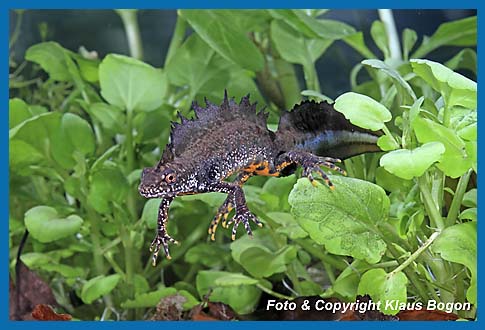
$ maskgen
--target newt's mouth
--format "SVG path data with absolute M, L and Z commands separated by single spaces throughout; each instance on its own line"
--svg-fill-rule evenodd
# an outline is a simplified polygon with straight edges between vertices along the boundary
M 145 186 L 147 185 L 140 184 L 138 188 L 140 195 L 146 198 L 154 198 L 167 197 L 173 195 L 171 192 L 163 191 L 160 190 L 160 187 L 149 185 L 151 186 Z

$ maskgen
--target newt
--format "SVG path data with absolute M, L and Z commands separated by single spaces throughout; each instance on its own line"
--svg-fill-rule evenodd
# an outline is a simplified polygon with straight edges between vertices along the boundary
M 204 108 L 195 102 L 191 104 L 196 116 L 192 119 L 187 119 L 179 114 L 180 122 L 172 122 L 170 139 L 163 152 L 160 161 L 153 167 L 143 169 L 138 192 L 146 198 L 162 198 L 158 211 L 157 232 L 149 250 L 153 253 L 152 262 L 155 266 L 157 257 L 162 247 L 167 258 L 170 259 L 169 243 L 179 244 L 167 232 L 168 212 L 170 204 L 176 196 L 214 192 L 227 193 L 227 198 L 218 210 L 208 230 L 212 240 L 222 218 L 223 228 L 232 224 L 232 240 L 235 239 L 238 226 L 242 223 L 248 235 L 252 235 L 250 221 L 259 226 L 263 225 L 248 208 L 242 186 L 251 177 L 256 175 L 282 177 L 294 173 L 298 166 L 302 167 L 302 174 L 315 184 L 313 174 L 318 172 L 330 189 L 335 188 L 321 166 L 345 175 L 345 171 L 339 168 L 336 164 L 349 157 L 367 152 L 380 151 L 376 144 L 379 134 L 353 125 L 328 102 L 303 101 L 290 111 L 284 111 L 280 118 L 276 133 L 267 128 L 267 114 L 262 110 L 258 112 L 255 103 L 250 103 L 249 94 L 236 103 L 234 98 L 229 99 L 226 91 L 221 105 L 217 106 L 206 99 Z M 235 213 L 231 220 L 227 220 L 228 216 L 234 208 Z M 225 180 L 234 175 L 235 179 L 231 183 Z

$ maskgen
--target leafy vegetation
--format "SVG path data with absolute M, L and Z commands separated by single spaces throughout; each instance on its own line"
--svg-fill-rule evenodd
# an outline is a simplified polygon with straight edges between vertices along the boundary
M 12 273 L 20 240 L 26 229 L 31 234 L 20 260 L 49 280 L 59 304 L 78 319 L 140 319 L 164 297 L 178 292 L 186 298 L 185 308 L 190 309 L 210 293 L 209 300 L 227 303 L 240 314 L 252 313 L 257 307 L 263 293 L 282 298 L 316 295 L 354 301 L 357 294 L 369 294 L 375 300 L 469 302 L 476 306 L 477 265 L 476 224 L 477 217 L 476 182 L 477 160 L 477 83 L 456 71 L 467 70 L 468 77 L 476 76 L 476 16 L 442 24 L 432 36 L 420 39 L 412 29 L 405 29 L 400 39 L 377 20 L 372 26 L 371 36 L 380 53 L 375 55 L 364 42 L 363 33 L 344 23 L 325 18 L 325 11 L 275 10 L 210 10 L 202 11 L 180 10 L 164 68 L 155 68 L 135 58 L 111 53 L 100 60 L 88 52 L 75 53 L 50 40 L 30 47 L 24 57 L 29 66 L 11 61 L 9 118 L 10 176 L 10 226 L 9 241 Z M 172 258 L 152 268 L 148 248 L 153 237 L 159 200 L 145 200 L 136 194 L 141 168 L 155 164 L 168 140 L 170 122 L 178 109 L 190 116 L 190 102 L 206 97 L 219 103 L 225 87 L 236 99 L 248 93 L 261 104 L 269 104 L 270 126 L 275 128 L 280 108 L 289 108 L 304 97 L 329 100 L 322 92 L 314 62 L 337 41 L 346 43 L 362 56 L 362 61 L 350 73 L 352 90 L 336 98 L 334 107 L 356 125 L 386 132 L 379 140 L 382 153 L 358 156 L 344 162 L 350 177 L 332 176 L 335 192 L 321 183 L 316 187 L 294 175 L 284 178 L 252 178 L 245 187 L 249 207 L 264 223 L 251 240 L 241 232 L 233 243 L 227 230 L 219 229 L 213 243 L 207 237 L 208 223 L 226 196 L 215 193 L 177 198 L 172 205 L 169 232 L 182 243 L 172 247 Z M 136 30 L 136 11 L 120 10 L 134 57 L 142 56 Z M 458 46 L 456 55 L 443 64 L 425 58 L 441 46 Z M 469 311 L 455 311 L 462 317 L 475 317 L 475 307 Z M 303 86 L 296 75 L 298 66 L 304 71 Z M 69 292 L 80 298 L 83 302 L 69 300 Z M 394 314 L 399 310 L 382 308 L 383 313 Z M 403 52 L 395 52 L 395 45 L 402 45 Z

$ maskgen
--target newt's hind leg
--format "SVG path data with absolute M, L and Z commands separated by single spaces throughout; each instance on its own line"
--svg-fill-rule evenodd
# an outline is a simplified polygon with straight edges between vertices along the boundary
M 340 163 L 342 160 L 328 157 L 320 157 L 308 152 L 300 151 L 291 151 L 281 155 L 278 159 L 278 164 L 288 164 L 295 163 L 303 167 L 303 171 L 302 175 L 307 177 L 314 186 L 316 185 L 312 172 L 318 172 L 324 180 L 330 189 L 334 189 L 334 186 L 320 166 L 324 166 L 334 171 L 341 173 L 342 175 L 346 175 L 345 171 L 334 164 L 335 163 Z
M 226 222 L 227 226 L 234 223 L 231 237 L 233 241 L 236 235 L 236 231 L 241 222 L 244 226 L 248 235 L 252 236 L 252 231 L 250 227 L 250 220 L 257 224 L 260 228 L 263 224 L 257 219 L 255 215 L 250 212 L 246 204 L 246 200 L 241 186 L 235 183 L 220 182 L 212 184 L 207 191 L 228 193 L 227 199 L 221 207 L 218 213 L 212 222 L 209 231 L 211 238 L 213 237 L 215 230 L 222 217 L 226 218 L 229 213 L 227 206 L 235 207 L 235 214 L 233 218 Z
M 208 232 L 211 237 L 211 240 L 215 240 L 215 233 L 222 219 L 222 227 L 226 228 L 232 223 L 232 219 L 228 221 L 228 217 L 231 211 L 234 209 L 235 203 L 233 194 L 229 194 L 224 202 L 219 208 L 209 227 Z M 251 173 L 243 172 L 238 175 L 234 181 L 235 184 L 241 186 L 251 177 Z M 261 225 L 256 218 L 256 222 L 259 226 Z

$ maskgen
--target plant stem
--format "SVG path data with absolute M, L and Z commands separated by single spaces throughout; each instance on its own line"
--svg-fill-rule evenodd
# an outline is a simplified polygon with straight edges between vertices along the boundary
M 294 298 L 274 291 L 270 289 L 269 289 L 262 285 L 258 283 L 255 285 L 261 290 L 271 295 L 280 299 L 291 300 L 295 299 Z
M 133 129 L 133 109 L 127 109 L 126 118 L 125 144 L 126 156 L 127 161 L 126 166 L 126 175 L 129 175 L 135 168 L 135 156 L 134 152 Z M 134 191 L 130 191 L 127 197 L 127 206 L 131 217 L 134 219 L 136 218 L 136 209 Z
M 300 295 L 302 294 L 302 288 L 298 279 L 298 277 L 294 267 L 292 263 L 287 265 L 287 274 L 293 285 L 293 289 Z
M 379 268 L 395 267 L 399 265 L 399 263 L 395 260 L 390 260 L 392 261 L 388 261 L 375 264 L 369 266 L 370 269 Z
M 389 130 L 385 124 L 382 129 L 384 131 L 385 135 L 392 139 L 392 140 L 397 147 L 401 146 L 399 144 Z
M 445 226 L 441 215 L 435 203 L 434 202 L 430 192 L 428 188 L 426 177 L 426 172 L 424 175 L 418 178 L 418 185 L 421 192 L 427 213 L 434 226 L 441 231 Z
M 133 249 L 133 243 L 131 237 L 130 232 L 125 226 L 121 226 L 120 233 L 121 238 L 123 243 L 125 256 L 125 267 L 126 283 L 128 287 L 129 298 L 132 298 L 134 293 L 133 290 L 133 283 L 134 267 L 132 255 Z
M 24 10 L 16 10 L 14 11 L 18 14 L 16 15 L 17 17 L 15 27 L 9 42 L 9 49 L 14 45 L 18 38 L 20 34 L 20 30 L 22 22 Z
M 130 54 L 132 57 L 141 60 L 143 59 L 143 50 L 140 33 L 137 17 L 137 9 L 118 9 L 116 11 L 122 20 L 124 27 L 128 43 Z
M 414 286 L 418 294 L 423 301 L 426 301 L 430 298 L 426 289 L 420 281 L 420 280 L 416 275 L 415 271 L 411 269 L 407 268 L 403 268 L 403 271 L 407 277 Z M 388 240 L 384 237 L 383 238 L 386 243 L 388 250 L 397 261 L 400 255 L 400 254 L 392 245 L 393 242 Z
M 460 177 L 453 199 L 446 220 L 446 226 L 450 226 L 454 224 L 458 216 L 463 198 L 466 191 L 472 171 L 471 169 L 464 174 Z
M 177 19 L 172 37 L 169 45 L 164 63 L 165 68 L 179 47 L 180 47 L 184 39 L 186 30 L 187 23 L 186 22 L 181 16 L 177 16 Z
M 300 89 L 296 75 L 295 69 L 294 65 L 283 60 L 278 58 L 274 60 L 274 64 L 277 74 L 277 78 L 283 97 L 284 95 L 285 105 L 286 109 L 290 109 L 294 104 L 298 103 L 301 98 Z
M 439 235 L 441 231 L 436 231 L 430 236 L 426 242 L 413 253 L 412 252 L 411 256 L 407 259 L 390 273 L 395 274 L 401 271 L 409 265 L 418 258 L 419 255 L 428 248 Z
M 392 11 L 391 9 L 379 9 L 378 12 L 380 19 L 384 24 L 388 39 L 389 43 L 390 59 L 402 61 L 402 56 L 399 38 L 395 24 Z
M 320 86 L 318 78 L 318 75 L 314 64 L 313 64 L 308 68 L 309 67 L 304 67 L 304 73 L 306 85 L 307 89 L 313 90 L 319 93 L 321 92 Z
M 97 275 L 104 275 L 104 266 L 102 250 L 100 240 L 101 235 L 98 224 L 100 220 L 96 212 L 88 206 L 86 201 L 83 201 L 83 205 L 85 205 L 88 216 L 90 220 L 91 227 L 91 231 L 90 235 L 93 246 L 93 256 L 94 268 Z M 104 318 L 109 318 L 113 307 L 113 303 L 110 294 L 105 294 L 103 298 L 107 311 Z

